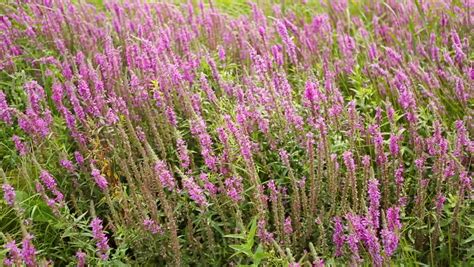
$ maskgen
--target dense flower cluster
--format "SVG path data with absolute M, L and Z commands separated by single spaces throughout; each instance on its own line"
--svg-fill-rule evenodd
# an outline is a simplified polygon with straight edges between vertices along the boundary
M 10 184 L 6 184 L 6 183 L 2 185 L 3 192 L 5 201 L 6 201 L 8 205 L 13 206 L 15 202 L 15 198 L 16 194 L 14 189 Z
M 98 218 L 94 218 L 91 223 L 92 233 L 95 240 L 96 241 L 97 253 L 100 257 L 102 260 L 106 260 L 108 257 L 108 252 L 110 248 L 108 244 L 108 239 L 104 232 L 103 231 L 102 220 Z
M 436 266 L 472 265 L 472 186 L 474 63 L 472 55 L 473 1 L 394 1 L 283 1 L 277 4 L 236 1 L 229 6 L 222 1 L 184 1 L 180 4 L 152 1 L 113 1 L 29 0 L 0 5 L 0 169 L 3 195 L 0 224 L 5 251 L 4 266 L 92 265 L 256 265 L 281 266 L 367 265 L 379 266 L 425 264 Z
M 14 241 L 10 241 L 5 244 L 4 247 L 7 250 L 8 256 L 4 259 L 3 264 L 6 266 L 18 266 L 24 264 L 29 267 L 37 266 L 37 262 L 36 257 L 37 252 L 32 242 L 33 236 L 27 233 L 24 237 L 22 243 L 21 250 Z

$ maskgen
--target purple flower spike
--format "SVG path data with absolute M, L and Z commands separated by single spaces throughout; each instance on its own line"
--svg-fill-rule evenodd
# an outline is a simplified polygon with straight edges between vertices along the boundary
M 91 173 L 91 174 L 94 179 L 94 180 L 99 188 L 103 191 L 105 191 L 108 187 L 108 183 L 105 177 L 102 175 L 101 174 L 99 170 L 94 168 Z
M 102 220 L 98 218 L 94 218 L 91 223 L 91 226 L 94 240 L 96 241 L 97 253 L 102 260 L 107 260 L 108 258 L 108 253 L 110 248 L 108 244 L 108 239 L 104 232 L 103 231 Z
M 8 205 L 13 207 L 14 206 L 15 198 L 16 194 L 14 188 L 9 184 L 3 184 L 2 187 L 4 194 L 4 198 Z

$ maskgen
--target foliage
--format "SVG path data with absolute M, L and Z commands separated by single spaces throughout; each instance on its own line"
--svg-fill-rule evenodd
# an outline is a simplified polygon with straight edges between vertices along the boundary
M 269 1 L 171 1 L 162 4 L 145 1 L 104 1 L 37 0 L 0 2 L 0 173 L 4 198 L 0 202 L 0 258 L 5 266 L 125 266 L 141 264 L 163 266 L 309 266 L 474 265 L 474 213 L 472 207 L 472 114 L 473 102 L 472 4 L 467 1 L 283 1 L 276 5 Z

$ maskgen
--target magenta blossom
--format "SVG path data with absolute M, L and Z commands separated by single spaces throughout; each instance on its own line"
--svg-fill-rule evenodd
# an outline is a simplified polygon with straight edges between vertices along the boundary
M 94 179 L 94 180 L 99 188 L 103 191 L 105 191 L 108 187 L 108 183 L 105 177 L 102 175 L 101 174 L 99 170 L 94 168 L 91 173 L 91 174 Z
M 100 257 L 103 260 L 107 260 L 108 256 L 108 253 L 110 248 L 108 244 L 108 239 L 103 230 L 102 221 L 102 220 L 98 218 L 94 218 L 91 223 L 91 226 L 94 240 L 96 241 L 97 253 Z
M 6 183 L 2 185 L 2 187 L 4 194 L 4 198 L 8 205 L 12 206 L 13 207 L 15 200 L 16 193 L 15 192 L 14 188 L 9 184 Z

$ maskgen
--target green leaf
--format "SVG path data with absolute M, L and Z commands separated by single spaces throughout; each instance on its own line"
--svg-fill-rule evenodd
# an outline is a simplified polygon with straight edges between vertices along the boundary
M 256 250 L 254 254 L 253 260 L 255 265 L 259 265 L 261 261 L 269 256 L 269 254 L 264 251 L 261 245 L 259 245 Z
M 471 242 L 474 241 L 474 235 L 471 235 L 470 237 L 462 241 L 461 244 L 463 244 L 463 245 Z
M 246 246 L 242 245 L 229 245 L 232 249 L 236 250 L 238 253 L 235 254 L 242 253 L 246 254 L 244 255 L 251 256 L 252 254 L 252 252 L 250 250 L 246 249 Z
M 257 218 L 255 217 L 252 221 L 252 222 L 249 234 L 247 238 L 247 242 L 246 244 L 249 249 L 251 249 L 253 247 L 254 243 L 254 238 L 256 234 L 257 226 Z
M 229 235 L 224 235 L 224 237 L 228 238 L 232 238 L 245 240 L 245 236 L 241 234 L 227 234 Z
M 118 260 L 114 260 L 111 264 L 113 266 L 118 267 L 122 267 L 129 266 L 131 265 L 121 262 L 123 261 Z

